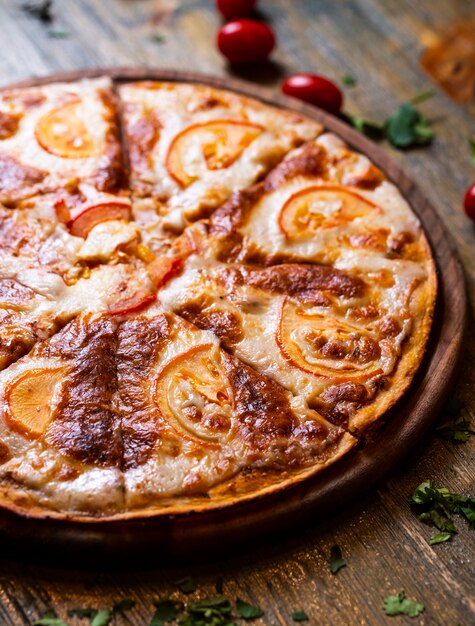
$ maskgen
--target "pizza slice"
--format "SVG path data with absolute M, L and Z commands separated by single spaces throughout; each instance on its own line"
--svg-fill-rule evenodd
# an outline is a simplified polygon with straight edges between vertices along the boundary
M 20 199 L 59 188 L 67 188 L 80 182 L 88 183 L 101 191 L 116 192 L 125 189 L 125 177 L 121 148 L 118 136 L 117 109 L 111 81 L 106 78 L 70 83 L 60 83 L 22 89 L 4 90 L 0 92 L 0 202 L 13 203 Z
M 154 306 L 140 314 L 82 314 L 52 338 L 37 345 L 30 355 L 0 373 L 2 461 L 0 465 L 1 489 L 15 506 L 35 511 L 44 507 L 72 515 L 114 515 L 139 509 L 178 510 L 193 498 L 213 506 L 213 490 L 255 470 L 272 472 L 262 481 L 266 489 L 277 488 L 295 472 L 315 473 L 332 463 L 352 447 L 356 441 L 341 428 L 334 426 L 274 382 L 220 349 L 216 336 Z
M 222 91 L 209 86 L 158 82 L 145 82 L 122 85 L 119 89 L 122 104 L 126 143 L 129 156 L 135 217 L 158 241 L 157 232 L 181 232 L 189 222 L 208 215 L 236 190 L 246 187 L 256 181 L 280 161 L 289 150 L 317 136 L 321 131 L 321 126 L 294 113 L 290 113 L 228 91 Z

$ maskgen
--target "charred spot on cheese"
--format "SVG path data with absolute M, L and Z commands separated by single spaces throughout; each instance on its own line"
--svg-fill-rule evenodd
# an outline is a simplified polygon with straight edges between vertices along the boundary
M 127 176 L 121 144 L 119 137 L 119 109 L 117 99 L 110 90 L 100 89 L 99 96 L 104 106 L 104 114 L 107 125 L 104 141 L 103 154 L 102 154 L 99 166 L 91 178 L 91 181 L 99 190 L 111 193 L 118 192 L 126 188 L 127 184 Z
M 0 194 L 13 195 L 16 193 L 23 193 L 25 189 L 33 187 L 43 181 L 47 173 L 36 168 L 24 165 L 10 155 L 0 153 Z
M 119 386 L 117 409 L 121 417 L 122 455 L 122 468 L 126 470 L 145 463 L 154 450 L 160 434 L 157 417 L 152 409 L 148 387 L 153 376 L 153 368 L 158 355 L 170 336 L 169 324 L 164 315 L 149 319 L 141 316 L 123 322 L 118 329 L 118 345 L 116 355 Z
M 371 164 L 368 164 L 368 167 L 362 172 L 358 174 L 352 174 L 344 177 L 344 185 L 351 186 L 366 190 L 375 190 L 384 180 L 384 175 L 378 168 Z
M 265 188 L 268 193 L 278 188 L 285 182 L 298 176 L 325 179 L 327 174 L 327 154 L 323 147 L 311 142 L 309 142 L 302 147 L 298 154 L 289 158 L 285 159 L 269 174 L 265 180 Z
M 211 330 L 220 339 L 223 346 L 229 348 L 240 342 L 244 337 L 242 325 L 240 320 L 237 315 L 229 311 L 222 310 L 218 308 L 208 308 L 206 302 L 198 301 L 194 301 L 177 308 L 175 312 L 188 321 L 205 330 Z
M 250 367 L 240 362 L 236 358 L 224 353 L 223 358 L 223 364 L 234 393 L 234 407 L 240 436 L 249 447 L 251 452 L 255 452 L 259 458 L 266 452 L 270 452 L 269 461 L 275 460 L 274 454 L 284 453 L 294 429 L 298 424 L 289 402 L 289 396 L 276 382 L 259 374 Z
M 15 135 L 18 129 L 21 118 L 21 114 L 15 113 L 8 113 L 0 110 L 0 140 L 7 139 Z
M 5 443 L 0 441 L 0 465 L 2 465 L 7 462 L 12 458 L 12 453 L 11 453 L 9 448 Z
M 366 285 L 363 280 L 342 271 L 330 267 L 311 264 L 282 264 L 265 268 L 241 267 L 231 267 L 219 271 L 218 276 L 222 283 L 231 288 L 242 285 L 250 285 L 271 293 L 284 294 L 301 301 L 323 306 L 332 304 L 326 295 L 333 295 L 348 298 L 359 297 L 365 293 Z
M 159 140 L 162 127 L 161 123 L 155 112 L 151 109 L 145 109 L 137 119 L 131 119 L 127 122 L 125 130 L 128 141 L 129 158 L 131 166 L 139 170 L 150 167 L 151 163 L 151 154 L 154 147 Z M 132 113 L 132 105 L 126 105 L 126 112 Z
M 369 402 L 375 393 L 368 389 L 364 384 L 355 382 L 344 382 L 344 383 L 332 385 L 325 390 L 321 397 L 324 403 L 321 407 L 322 413 L 326 416 L 336 418 L 343 415 L 347 417 L 352 414 L 359 408 Z
M 83 462 L 104 466 L 119 466 L 122 458 L 122 442 L 120 430 L 120 419 L 111 402 L 117 389 L 116 364 L 114 356 L 117 345 L 117 323 L 112 318 L 85 316 L 72 322 L 67 331 L 55 336 L 44 352 L 70 359 L 71 371 L 56 410 L 55 419 L 50 423 L 45 435 L 46 441 L 62 453 Z

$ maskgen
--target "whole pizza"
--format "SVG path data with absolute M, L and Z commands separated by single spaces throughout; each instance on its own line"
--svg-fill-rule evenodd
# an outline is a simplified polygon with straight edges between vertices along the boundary
M 0 506 L 25 515 L 83 520 L 125 518 L 203 510 L 237 502 L 281 489 L 323 470 L 358 445 L 407 389 L 421 361 L 430 331 L 436 294 L 436 276 L 430 249 L 417 219 L 397 189 L 375 165 L 309 118 L 227 91 L 195 83 L 137 82 L 115 86 L 106 78 L 1 91 L 0 108 Z

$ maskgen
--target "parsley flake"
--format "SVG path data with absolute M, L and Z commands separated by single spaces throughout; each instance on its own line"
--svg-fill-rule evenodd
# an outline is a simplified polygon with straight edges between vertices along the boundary
M 159 33 L 155 33 L 151 35 L 150 38 L 154 43 L 158 44 L 162 44 L 166 42 L 166 40 L 165 36 Z
M 404 592 L 401 592 L 398 596 L 388 595 L 384 600 L 383 608 L 386 615 L 390 616 L 405 615 L 409 617 L 418 617 L 425 609 L 424 605 L 406 598 Z
M 308 621 L 309 618 L 305 611 L 300 610 L 300 611 L 293 612 L 291 616 L 293 620 L 297 622 Z
M 437 434 L 444 439 L 455 443 L 459 443 L 468 441 L 471 435 L 475 434 L 475 431 L 472 427 L 472 417 L 459 400 L 453 398 L 445 405 L 443 412 L 449 417 L 441 425 L 436 428 Z
M 56 39 L 65 39 L 69 37 L 69 33 L 67 31 L 63 30 L 50 30 L 48 33 L 49 37 Z
M 264 612 L 259 606 L 255 606 L 248 603 L 244 601 L 237 597 L 236 604 L 236 609 L 239 616 L 246 620 L 252 620 L 263 616 Z
M 469 141 L 470 154 L 472 163 L 475 165 L 475 138 L 469 138 L 468 143 Z
M 330 565 L 331 573 L 335 575 L 338 571 L 347 565 L 346 561 L 342 557 L 342 553 L 341 549 L 338 545 L 335 545 L 331 548 L 329 561 Z
M 175 619 L 179 613 L 183 608 L 182 603 L 177 602 L 170 599 L 164 599 L 154 603 L 156 608 L 155 614 L 154 614 L 150 623 L 150 626 L 162 626 L 166 623 L 171 621 Z
M 380 140 L 384 138 L 385 134 L 385 129 L 384 124 L 381 124 L 378 122 L 368 120 L 363 117 L 355 115 L 348 114 L 344 114 L 343 117 L 346 121 L 360 132 L 365 135 L 374 140 Z
M 178 587 L 183 593 L 188 594 L 193 593 L 196 589 L 196 585 L 192 577 L 188 576 L 181 579 L 174 581 L 174 585 Z
M 39 619 L 33 622 L 33 626 L 68 626 L 63 620 L 58 617 L 55 611 L 49 610 Z
M 431 545 L 435 545 L 441 543 L 446 542 L 451 540 L 454 534 L 455 533 L 449 532 L 440 532 L 431 536 L 429 540 L 429 544 Z
M 471 531 L 475 528 L 475 498 L 471 497 L 463 496 L 451 492 L 446 488 L 439 488 L 431 481 L 423 481 L 416 489 L 412 495 L 411 503 L 423 511 L 419 514 L 419 519 L 438 528 L 442 532 L 431 538 L 430 543 L 433 545 L 450 539 L 442 539 L 442 533 L 450 533 L 453 537 L 457 532 L 455 525 L 451 517 L 453 513 L 462 515 L 466 520 Z
M 358 83 L 357 82 L 356 78 L 351 75 L 344 75 L 341 79 L 342 84 L 346 85 L 347 86 L 354 86 Z
M 471 427 L 471 419 L 465 414 L 461 414 L 451 422 L 442 425 L 436 428 L 436 432 L 443 438 L 454 443 L 464 443 L 468 441 L 471 435 L 475 434 L 475 432 Z
M 431 98 L 437 93 L 433 90 L 429 90 L 417 95 L 409 100 L 410 104 L 415 105 L 421 104 L 422 103 Z
M 91 622 L 91 626 L 108 626 L 112 620 L 113 615 L 113 611 L 108 609 L 102 609 L 97 611 Z
M 213 597 L 204 599 L 189 606 L 187 615 L 179 620 L 179 626 L 232 626 L 230 618 L 231 610 L 231 604 L 223 595 L 218 595 Z
M 416 109 L 413 104 L 408 102 L 401 105 L 397 111 L 386 120 L 386 135 L 391 144 L 397 148 L 404 149 L 417 145 L 425 145 L 429 143 L 433 137 L 433 132 L 428 122 L 421 112 Z

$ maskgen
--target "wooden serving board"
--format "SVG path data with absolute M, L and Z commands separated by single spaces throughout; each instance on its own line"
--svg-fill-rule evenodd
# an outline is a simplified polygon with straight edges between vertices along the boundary
M 208 511 L 113 522 L 75 522 L 21 517 L 5 511 L 0 512 L 0 538 L 4 548 L 11 547 L 15 554 L 34 554 L 41 559 L 44 554 L 74 559 L 75 565 L 91 557 L 106 556 L 110 562 L 122 562 L 126 559 L 145 557 L 151 547 L 161 560 L 199 553 L 204 550 L 221 549 L 225 543 L 230 548 L 274 535 L 308 519 L 315 521 L 323 518 L 375 486 L 421 439 L 438 414 L 454 383 L 462 347 L 466 318 L 467 302 L 463 271 L 452 239 L 433 207 L 407 175 L 385 152 L 354 129 L 330 114 L 294 99 L 282 96 L 270 89 L 235 80 L 208 76 L 190 72 L 139 68 L 115 68 L 88 70 L 56 74 L 17 83 L 8 87 L 27 87 L 59 81 L 70 81 L 107 75 L 117 83 L 138 80 L 156 80 L 197 82 L 235 91 L 272 105 L 303 114 L 318 121 L 341 137 L 353 148 L 367 155 L 399 189 L 421 221 L 431 246 L 436 263 L 439 286 L 434 322 L 425 357 L 409 389 L 384 418 L 385 425 L 374 435 L 374 440 L 348 454 L 336 464 L 318 475 L 274 494 L 255 498 L 249 501 Z

